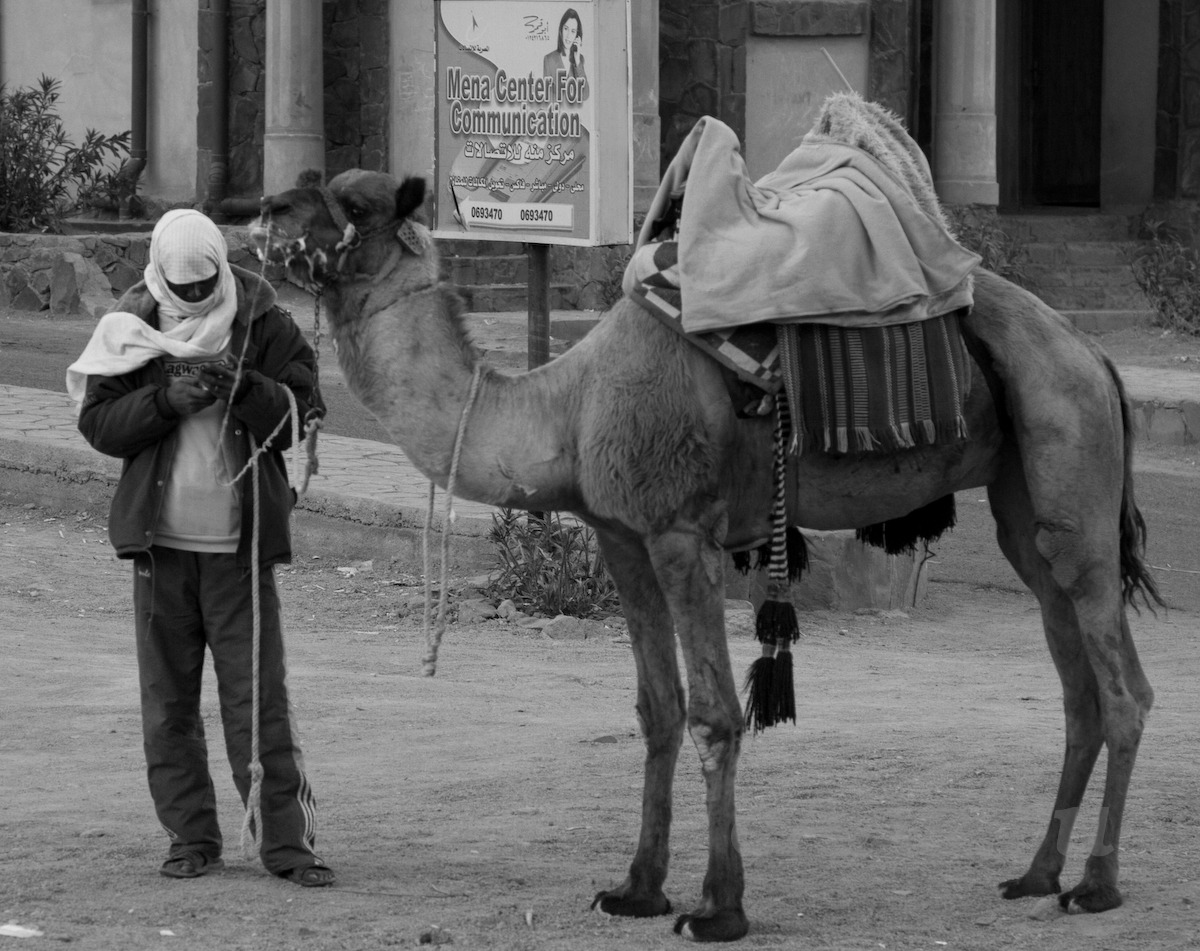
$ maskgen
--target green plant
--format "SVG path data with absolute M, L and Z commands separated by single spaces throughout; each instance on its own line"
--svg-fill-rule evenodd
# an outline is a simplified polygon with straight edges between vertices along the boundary
M 1197 248 L 1184 243 L 1170 227 L 1161 221 L 1148 221 L 1144 224 L 1152 239 L 1136 253 L 1132 262 L 1135 278 L 1158 312 L 1160 324 L 1172 331 L 1200 336 L 1200 252 Z
M 485 593 L 495 599 L 509 599 L 540 614 L 554 616 L 562 614 L 579 617 L 606 616 L 619 612 L 619 602 L 615 586 L 605 566 L 592 530 L 581 523 L 563 520 L 556 514 L 517 513 L 509 508 L 493 515 L 493 525 L 488 537 L 496 545 L 499 567 L 490 579 Z
M 60 82 L 43 74 L 35 86 L 15 88 L 9 93 L 0 85 L 0 231 L 58 231 L 62 218 L 78 205 L 80 194 L 85 198 L 114 187 L 129 189 L 118 184 L 118 167 L 105 164 L 107 158 L 119 159 L 129 154 L 131 132 L 107 136 L 88 128 L 81 144 L 76 146 L 67 136 L 57 110 Z
M 1006 279 L 1023 287 L 1026 283 L 1025 265 L 1028 258 L 1028 250 L 1023 240 L 1006 232 L 1000 225 L 995 211 L 989 208 L 967 205 L 946 205 L 943 210 L 950 223 L 951 231 L 963 246 L 981 256 L 981 266 Z
M 590 272 L 595 275 L 584 281 L 582 288 L 583 294 L 588 306 L 608 310 L 623 298 L 624 294 L 622 283 L 626 268 L 632 255 L 633 245 L 620 245 L 601 249 L 601 254 L 593 259 L 593 264 Z

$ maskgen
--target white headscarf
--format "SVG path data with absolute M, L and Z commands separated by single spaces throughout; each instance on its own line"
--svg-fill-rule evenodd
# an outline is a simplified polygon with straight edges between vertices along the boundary
M 67 393 L 81 406 L 88 375 L 120 376 L 164 355 L 194 360 L 219 357 L 230 342 L 232 323 L 237 310 L 236 283 L 227 260 L 227 245 L 220 231 L 212 221 L 198 211 L 176 210 L 166 213 L 155 226 L 151 239 L 149 259 L 143 275 L 148 288 L 158 305 L 159 312 L 180 323 L 165 332 L 153 328 L 132 313 L 115 311 L 102 317 L 80 358 L 67 369 L 66 379 Z M 209 279 L 215 273 L 220 275 L 212 295 L 196 303 L 179 299 L 166 283 L 184 284 Z
M 182 322 L 168 333 L 174 339 L 187 340 L 218 354 L 228 342 L 231 326 L 237 306 L 235 281 L 227 260 L 228 250 L 224 237 L 212 221 L 197 210 L 180 209 L 167 212 L 157 223 L 152 234 L 148 262 L 144 271 L 144 279 L 162 314 Z M 178 285 L 206 280 L 215 274 L 219 276 L 214 292 L 202 301 L 191 302 L 181 299 L 171 291 L 168 282 Z

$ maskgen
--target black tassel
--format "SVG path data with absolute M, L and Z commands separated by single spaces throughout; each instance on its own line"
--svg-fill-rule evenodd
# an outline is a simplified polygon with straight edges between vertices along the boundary
M 796 713 L 792 652 L 786 647 L 782 647 L 774 657 L 771 695 L 774 705 L 774 721 L 781 724 L 786 720 L 796 723 Z
M 731 553 L 734 568 L 743 574 L 747 574 L 752 570 L 759 570 L 769 566 L 771 547 L 770 542 L 766 542 L 756 548 Z
M 915 551 L 918 544 L 923 544 L 937 540 L 945 531 L 954 527 L 956 523 L 955 497 L 951 494 L 898 518 L 875 524 L 855 530 L 858 541 L 883 549 L 887 555 L 896 555 Z
M 762 603 L 756 618 L 756 636 L 763 644 L 790 644 L 799 638 L 799 627 L 795 609 L 790 601 L 769 598 Z
M 887 522 L 882 523 L 876 523 L 856 530 L 856 534 L 857 540 L 864 544 L 879 548 L 885 548 L 886 530 Z
M 800 530 L 793 526 L 788 526 L 786 532 L 787 554 L 787 575 L 789 583 L 799 581 L 803 572 L 809 567 L 806 541 Z
M 745 724 L 753 728 L 755 734 L 775 724 L 775 714 L 776 702 L 773 696 L 775 680 L 775 657 L 765 652 L 752 664 L 747 674 L 745 687 L 748 691 L 745 713 Z

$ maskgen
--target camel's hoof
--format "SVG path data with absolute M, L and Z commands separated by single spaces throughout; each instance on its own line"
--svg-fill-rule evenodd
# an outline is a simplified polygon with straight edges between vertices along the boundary
M 999 886 L 1002 898 L 1009 900 L 1034 896 L 1056 895 L 1062 891 L 1057 875 L 1043 876 L 1028 872 L 1019 879 L 1012 879 L 1001 882 Z
M 1120 906 L 1123 900 L 1119 890 L 1115 885 L 1088 884 L 1085 880 L 1073 889 L 1060 895 L 1059 902 L 1062 909 L 1071 914 L 1090 913 L 1098 913 L 1114 909 Z
M 705 942 L 733 941 L 744 937 L 749 929 L 749 921 L 741 909 L 720 911 L 708 916 L 685 914 L 678 918 L 674 927 L 675 933 L 694 941 Z
M 672 907 L 668 899 L 662 893 L 649 897 L 637 897 L 625 895 L 617 891 L 601 891 L 596 896 L 590 909 L 613 916 L 642 918 L 659 916 L 671 913 Z

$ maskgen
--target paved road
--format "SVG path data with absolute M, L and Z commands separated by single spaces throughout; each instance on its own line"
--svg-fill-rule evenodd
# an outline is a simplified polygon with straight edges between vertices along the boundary
M 427 503 L 428 484 L 389 441 L 381 427 L 350 395 L 330 352 L 321 354 L 323 390 L 331 411 L 322 438 L 321 473 L 313 483 L 318 497 L 325 491 L 325 507 L 351 498 L 360 508 L 352 517 L 366 523 L 383 521 L 419 529 Z M 40 429 L 36 439 L 50 438 L 49 452 L 57 445 L 81 455 L 89 451 L 75 432 L 63 382 L 66 368 L 82 350 L 95 323 L 90 320 L 58 320 L 0 312 L 0 388 L 7 396 L 0 410 L 0 437 L 24 426 Z M 1200 612 L 1200 445 L 1172 445 L 1173 431 L 1163 426 L 1162 439 L 1144 440 L 1137 457 L 1137 493 L 1149 527 L 1149 561 L 1159 568 L 1158 579 L 1170 603 L 1183 610 Z M 990 516 L 981 491 L 959 493 L 960 527 L 939 546 L 937 578 L 970 584 L 981 582 L 1020 585 L 996 550 Z M 494 364 L 519 370 L 525 363 L 525 321 L 522 314 L 471 315 L 478 339 Z M 1123 367 L 1131 392 L 1158 389 L 1163 400 L 1188 400 L 1200 376 Z M 456 530 L 482 538 L 491 523 L 491 507 L 461 501 L 456 506 Z M 46 415 L 31 421 L 22 414 L 24 405 Z M 299 320 L 305 301 L 290 301 Z M 551 350 L 561 350 L 569 341 L 555 340 Z M 1179 393 L 1171 392 L 1170 381 L 1183 388 Z M 46 438 L 45 431 L 57 427 L 57 434 Z M 559 319 L 577 315 L 555 312 Z M 1195 413 L 1200 400 L 1188 404 Z

